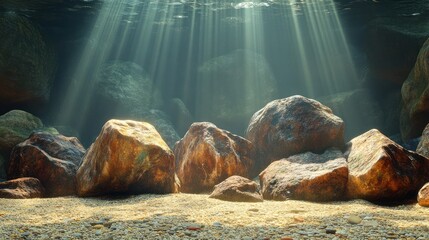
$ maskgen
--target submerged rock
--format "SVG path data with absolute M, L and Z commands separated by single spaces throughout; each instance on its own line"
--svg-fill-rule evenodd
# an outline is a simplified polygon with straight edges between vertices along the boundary
M 343 200 L 347 184 L 348 172 L 347 162 L 341 151 L 335 150 L 326 150 L 323 154 L 307 153 L 296 155 L 271 163 L 259 176 L 261 182 L 262 194 L 264 199 L 273 200 L 280 200 L 293 199 L 319 202 Z
M 421 49 L 414 67 L 402 87 L 402 97 L 403 103 L 401 113 L 401 133 L 404 140 L 407 140 L 419 136 L 425 127 L 429 122 L 429 38 Z
M 0 198 L 24 199 L 29 198 L 40 198 L 44 196 L 44 189 L 42 185 L 38 179 L 34 178 L 19 178 L 17 179 L 11 180 L 4 182 L 0 182 Z
M 184 136 L 184 135 L 194 121 L 193 122 L 193 117 L 186 106 L 181 99 L 177 98 L 172 98 L 168 103 L 168 112 L 175 128 L 180 135 L 180 136 Z
M 6 171 L 6 160 L 0 153 L 0 182 L 1 180 L 1 179 L 5 179 L 7 178 Z
M 377 130 L 373 129 L 351 140 L 348 144 L 348 148 L 347 153 L 348 157 L 349 177 L 347 187 L 347 196 L 351 199 L 363 199 L 371 201 L 394 201 L 403 199 L 409 194 L 416 193 L 429 179 L 428 170 L 429 172 L 429 160 L 426 158 L 414 152 L 409 151 L 400 146 L 382 134 Z
M 209 197 L 226 201 L 241 202 L 262 202 L 263 200 L 261 195 L 259 191 L 259 187 L 256 182 L 250 180 L 246 178 L 239 176 L 231 176 L 222 182 L 214 186 L 214 190 Z
M 263 169 L 273 161 L 281 159 L 289 156 L 308 151 L 321 152 L 331 147 L 342 147 L 344 144 L 344 123 L 339 117 L 335 116 L 329 108 L 314 100 L 297 95 L 290 97 L 273 101 L 269 103 L 263 108 L 254 114 L 250 121 L 247 131 L 247 138 L 255 145 L 258 156 L 257 169 Z
M 417 147 L 417 148 L 416 152 L 421 155 L 427 158 L 429 158 L 429 123 L 425 128 L 422 134 L 421 139 Z
M 198 80 L 196 86 L 197 95 L 195 101 L 195 116 L 198 121 L 210 121 L 221 127 L 231 129 L 237 132 L 243 132 L 247 123 L 254 112 L 268 102 L 277 97 L 277 83 L 271 71 L 268 63 L 262 55 L 246 50 L 237 50 L 232 53 L 214 58 L 204 63 L 198 70 Z
M 153 126 L 148 123 L 128 120 L 110 120 L 103 127 L 99 135 L 86 154 L 76 176 L 77 180 L 77 189 L 79 196 L 94 196 L 108 194 L 129 194 L 152 193 L 171 193 L 176 191 L 174 154 L 167 145 Z
M 13 150 L 11 154 L 8 170 L 8 179 L 24 177 L 34 177 L 40 180 L 46 190 L 46 195 L 49 197 L 72 195 L 76 193 L 76 189 L 75 175 L 81 163 L 85 150 L 77 138 L 67 137 L 60 135 L 54 135 L 44 132 L 35 132 L 27 140 L 17 145 Z
M 38 118 L 31 114 L 24 111 L 18 110 L 13 110 L 1 116 L 0 117 L 0 152 L 2 152 L 8 156 L 13 147 L 27 139 L 32 132 L 43 127 L 42 121 Z
M 212 190 L 214 186 L 231 176 L 236 175 L 248 177 L 253 166 L 254 162 L 253 158 L 254 150 L 252 143 L 247 140 L 222 129 L 217 128 L 214 124 L 206 122 L 192 124 L 185 136 L 176 144 L 175 153 L 177 164 L 177 175 L 181 182 L 181 192 L 194 193 Z
M 4 104 L 27 103 L 32 103 L 35 101 L 43 101 L 48 99 L 50 95 L 50 91 L 55 70 L 55 64 L 53 51 L 48 47 L 39 30 L 26 18 L 13 13 L 0 13 L 0 101 Z
M 421 206 L 425 207 L 429 207 L 429 182 L 422 187 L 418 193 L 418 198 L 417 196 L 418 204 Z

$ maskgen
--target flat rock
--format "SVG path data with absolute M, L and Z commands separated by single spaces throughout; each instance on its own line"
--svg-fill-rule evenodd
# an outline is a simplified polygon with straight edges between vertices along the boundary
M 348 157 L 349 177 L 347 187 L 347 196 L 351 199 L 363 199 L 371 201 L 391 201 L 400 200 L 409 194 L 417 192 L 429 179 L 428 170 L 429 172 L 429 160 L 426 158 L 414 152 L 405 149 L 385 136 L 377 130 L 373 129 L 351 140 L 348 144 L 348 149 L 346 154 Z
M 400 123 L 402 138 L 406 140 L 420 136 L 420 135 L 425 127 L 429 122 L 429 48 L 429 38 L 424 44 L 420 51 L 413 69 L 404 83 L 401 90 L 403 103 L 402 106 Z
M 11 154 L 10 161 L 7 174 L 9 179 L 24 177 L 34 177 L 40 180 L 46 190 L 46 195 L 50 197 L 58 196 L 71 195 L 76 193 L 75 188 L 76 184 L 75 179 L 76 172 L 82 161 L 85 150 L 77 138 L 51 134 L 44 132 L 35 132 L 25 141 L 17 145 L 13 150 Z
M 176 192 L 176 187 L 175 176 L 174 172 L 175 166 L 173 153 L 153 126 L 148 123 L 128 120 L 109 120 L 103 127 L 99 135 L 96 140 L 91 146 L 84 158 L 83 162 L 76 175 L 78 196 L 92 196 L 108 194 L 169 193 Z
M 426 183 L 420 190 L 418 194 L 418 199 L 417 197 L 418 203 L 419 205 L 425 207 L 429 207 L 429 183 Z
M 423 131 L 420 142 L 419 143 L 417 147 L 417 148 L 416 152 L 421 155 L 427 158 L 429 158 L 429 124 L 428 124 Z
M 314 100 L 306 98 L 302 96 L 297 95 L 286 98 L 273 101 L 269 103 L 263 108 L 254 114 L 251 119 L 247 131 L 247 137 L 255 146 L 258 156 L 258 169 L 261 170 L 268 166 L 273 161 L 297 154 L 310 151 L 315 152 L 322 152 L 331 147 L 342 147 L 344 144 L 344 122 L 332 113 L 331 109 Z
M 228 201 L 239 202 L 263 202 L 262 196 L 259 191 L 259 187 L 256 182 L 250 180 L 246 178 L 239 176 L 231 176 L 224 181 L 214 186 L 214 190 L 209 197 L 212 198 Z
M 34 178 L 19 178 L 17 179 L 11 180 L 4 182 L 0 182 L 0 198 L 11 198 L 15 199 L 36 198 L 40 198 L 44 196 L 44 188 L 38 179 Z
M 341 151 L 335 150 L 329 150 L 320 155 L 310 152 L 293 156 L 271 163 L 259 176 L 261 182 L 262 194 L 265 200 L 282 200 L 291 199 L 313 201 L 319 202 L 340 200 L 344 198 L 344 194 L 346 189 L 348 173 L 347 163 Z
M 254 147 L 248 140 L 216 127 L 214 124 L 206 122 L 192 124 L 185 136 L 176 144 L 175 153 L 177 164 L 177 174 L 181 184 L 181 192 L 193 193 L 213 190 L 214 186 L 231 176 L 236 175 L 248 177 L 253 165 Z

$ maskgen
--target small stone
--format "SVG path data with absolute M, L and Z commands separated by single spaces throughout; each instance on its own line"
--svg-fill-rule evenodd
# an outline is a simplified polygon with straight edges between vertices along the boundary
M 362 222 L 362 220 L 359 216 L 355 215 L 350 215 L 347 219 L 347 221 L 351 224 L 358 224 Z
M 257 212 L 260 210 L 255 208 L 251 208 L 247 210 L 253 212 Z
M 113 223 L 111 222 L 107 222 L 103 223 L 103 226 L 107 228 L 110 228 L 111 227 Z
M 31 233 L 29 232 L 25 232 L 20 235 L 25 238 L 31 235 Z
M 75 238 L 82 238 L 82 234 L 80 233 L 74 233 L 73 236 Z
M 201 230 L 201 226 L 199 225 L 189 225 L 185 228 L 188 230 L 192 231 L 196 231 Z
M 281 240 L 295 240 L 293 238 L 289 237 L 282 237 Z
M 222 227 L 222 224 L 219 222 L 214 222 L 213 225 L 215 227 Z
M 101 230 L 97 230 L 96 232 L 95 230 L 95 235 L 99 236 L 100 235 L 102 234 Z
M 102 224 L 99 224 L 91 226 L 95 229 L 102 229 L 104 226 Z
M 334 229 L 326 229 L 326 234 L 336 234 L 336 230 Z

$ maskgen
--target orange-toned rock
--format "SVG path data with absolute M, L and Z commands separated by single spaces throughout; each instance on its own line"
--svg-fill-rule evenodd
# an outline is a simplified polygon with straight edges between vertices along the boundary
M 414 152 L 408 151 L 385 136 L 377 130 L 373 129 L 351 140 L 348 144 L 347 156 L 348 155 L 349 176 L 347 188 L 347 194 L 349 199 L 365 199 L 371 201 L 393 201 L 400 200 L 412 193 L 415 194 L 425 183 L 429 181 L 429 160 L 426 158 Z
M 180 180 L 182 192 L 195 193 L 213 190 L 214 186 L 231 176 L 236 175 L 247 177 L 253 165 L 253 161 L 252 157 L 254 153 L 253 145 L 247 140 L 222 129 L 217 128 L 214 124 L 206 122 L 192 124 L 190 128 L 183 138 L 176 144 L 175 150 L 175 154 L 177 162 L 177 175 Z
M 417 147 L 417 148 L 416 152 L 421 155 L 427 158 L 429 158 L 429 123 L 425 128 L 422 134 L 421 139 Z
M 21 178 L 17 179 L 11 180 L 4 182 L 0 182 L 0 198 L 23 199 L 28 198 L 39 198 L 43 197 L 44 193 L 44 189 L 42 185 L 38 179 L 34 178 Z
M 400 123 L 401 129 L 401 134 L 403 139 L 408 140 L 419 136 L 425 127 L 429 122 L 429 39 L 427 39 L 420 51 L 413 69 L 404 83 L 403 83 L 401 91 L 403 103 L 402 106 Z
M 429 207 L 429 183 L 427 183 L 421 188 L 418 194 L 418 199 L 417 197 L 418 203 L 419 205 L 425 207 Z
M 311 151 L 314 152 L 322 152 L 331 147 L 342 147 L 344 144 L 344 125 L 343 121 L 332 113 L 331 109 L 314 100 L 297 95 L 286 98 L 273 101 L 269 103 L 263 108 L 254 114 L 250 121 L 247 131 L 247 137 L 255 146 L 258 156 L 257 169 L 261 170 L 268 166 L 271 162 L 277 160 L 300 153 Z
M 309 152 L 297 155 L 271 163 L 259 176 L 261 184 L 263 199 L 282 200 L 291 199 L 312 201 L 319 202 L 340 200 L 344 199 L 344 196 L 347 184 L 348 172 L 347 163 L 341 151 L 335 150 L 327 150 L 321 155 Z
M 226 201 L 241 202 L 262 202 L 263 200 L 261 193 L 260 195 L 259 187 L 256 182 L 240 176 L 235 175 L 228 178 L 219 184 L 215 185 L 214 190 L 209 197 Z
M 76 175 L 77 181 L 77 190 L 79 196 L 92 196 L 108 194 L 171 193 L 176 191 L 175 178 L 174 170 L 175 166 L 173 153 L 153 126 L 148 123 L 128 120 L 109 120 L 103 127 L 100 134 L 85 155 L 83 162 Z
M 75 185 L 75 176 L 83 157 L 85 150 L 82 146 L 77 138 L 51 134 L 44 132 L 37 132 L 30 135 L 27 140 L 17 145 L 12 151 L 10 159 L 10 163 L 8 169 L 8 179 L 13 179 L 23 177 L 33 177 L 39 179 L 46 191 L 46 196 L 50 197 L 59 196 L 72 195 L 76 193 Z

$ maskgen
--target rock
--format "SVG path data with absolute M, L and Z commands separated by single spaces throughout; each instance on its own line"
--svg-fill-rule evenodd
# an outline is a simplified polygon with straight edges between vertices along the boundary
M 347 163 L 341 151 L 335 150 L 326 150 L 323 154 L 307 153 L 292 156 L 288 158 L 273 162 L 259 175 L 261 183 L 262 193 L 264 199 L 282 200 L 291 199 L 321 202 L 328 201 L 343 200 L 347 184 L 348 172 Z
M 426 158 L 414 152 L 409 151 L 400 146 L 385 136 L 377 130 L 373 129 L 351 140 L 348 144 L 348 149 L 346 153 L 348 157 L 349 177 L 347 187 L 347 196 L 351 199 L 363 199 L 371 201 L 392 201 L 404 199 L 408 194 L 416 193 L 429 179 L 427 173 L 429 170 L 429 160 Z
M 180 140 L 180 138 L 173 126 L 167 115 L 163 112 L 159 110 L 153 109 L 150 110 L 150 111 L 142 113 L 141 115 L 138 114 L 134 115 L 135 119 L 152 124 L 156 129 L 159 133 L 164 141 L 167 143 L 171 150 L 172 149 L 173 149 L 176 143 L 176 142 Z
M 419 205 L 425 207 L 429 207 L 429 183 L 426 183 L 420 190 L 418 193 L 418 199 L 417 197 L 418 203 Z
M 147 123 L 128 120 L 110 120 L 103 127 L 101 132 L 84 157 L 83 162 L 76 175 L 78 196 L 93 196 L 107 194 L 169 193 L 176 192 L 174 169 L 175 171 L 174 155 L 167 145 L 153 126 Z
M 152 80 L 142 67 L 132 62 L 112 62 L 104 65 L 100 71 L 96 81 L 95 94 L 97 98 L 95 105 L 99 107 L 101 103 L 104 106 L 109 106 L 108 110 L 103 107 L 103 111 L 118 116 L 124 116 L 135 111 L 146 110 L 153 108 L 159 108 L 162 104 L 161 92 L 156 88 Z
M 345 121 L 345 138 L 350 139 L 374 128 L 380 129 L 384 128 L 384 117 L 383 110 L 378 101 L 368 89 L 359 89 L 350 91 L 339 93 L 321 98 L 320 102 L 331 108 L 334 113 Z
M 173 124 L 177 130 L 181 137 L 182 136 L 183 136 L 189 128 L 190 126 L 194 121 L 193 122 L 193 117 L 186 106 L 181 99 L 177 98 L 172 98 L 168 103 L 168 111 L 169 115 L 173 122 Z
M 404 83 L 401 90 L 403 103 L 402 105 L 400 122 L 401 132 L 403 139 L 406 140 L 419 136 L 425 127 L 429 122 L 429 38 L 424 44 L 420 51 L 413 69 Z
M 10 152 L 14 146 L 22 142 L 29 137 L 29 135 L 35 130 L 44 127 L 40 119 L 27 112 L 19 110 L 13 110 L 1 116 L 0 117 L 0 152 L 3 152 L 7 157 L 10 153 Z
M 44 132 L 37 132 L 30 135 L 27 140 L 17 145 L 13 150 L 11 154 L 10 161 L 7 174 L 9 179 L 24 177 L 34 177 L 40 180 L 46 190 L 46 196 L 51 197 L 73 195 L 76 193 L 76 183 L 75 178 L 76 172 L 81 163 L 85 150 L 77 138 L 67 137 L 60 135 L 54 135 Z
M 6 171 L 6 160 L 0 153 L 0 182 L 1 180 L 1 179 L 5 179 L 7 178 Z
M 362 220 L 359 216 L 355 215 L 350 215 L 347 219 L 348 223 L 353 224 L 359 224 L 363 221 Z
M 229 129 L 235 132 L 243 132 L 247 123 L 254 112 L 268 102 L 277 97 L 277 83 L 271 71 L 268 63 L 263 56 L 248 50 L 236 50 L 229 54 L 213 58 L 209 60 L 199 67 L 198 72 L 198 79 L 196 87 L 197 95 L 195 101 L 195 116 L 198 121 L 207 121 L 212 122 L 220 127 Z
M 421 155 L 427 158 L 429 158 L 429 123 L 425 128 L 422 134 L 421 140 L 420 141 L 417 147 L 417 148 L 416 152 Z
M 290 97 L 273 101 L 269 103 L 263 108 L 254 114 L 250 121 L 247 131 L 247 138 L 255 145 L 258 156 L 257 169 L 261 170 L 268 166 L 272 161 L 278 160 L 289 156 L 308 151 L 317 152 L 322 152 L 331 147 L 342 147 L 344 144 L 344 123 L 339 117 L 335 116 L 329 108 L 314 100 L 297 95 Z
M 402 16 L 392 13 L 391 17 L 378 17 L 372 23 L 368 25 L 368 29 L 366 39 L 366 51 L 371 82 L 370 83 L 372 87 L 379 87 L 383 89 L 395 87 L 400 87 L 408 75 L 414 64 L 420 48 L 429 35 L 427 20 L 418 17 Z M 412 5 L 417 8 L 411 11 L 420 12 L 418 4 L 409 4 L 411 7 Z M 395 9 L 393 1 L 390 9 Z M 396 8 L 403 8 L 403 6 L 396 6 Z M 398 5 L 402 4 L 398 2 Z
M 194 193 L 212 190 L 214 186 L 231 176 L 236 175 L 248 177 L 253 165 L 253 159 L 254 149 L 252 144 L 247 140 L 222 129 L 217 128 L 214 124 L 206 122 L 192 124 L 185 136 L 176 144 L 175 151 L 177 166 L 177 174 L 181 184 L 181 192 Z
M 53 51 L 47 45 L 39 29 L 26 18 L 11 12 L 0 14 L 0 102 L 7 105 L 19 103 L 27 103 L 31 104 L 35 102 L 44 101 L 48 99 L 50 95 L 50 91 L 55 70 L 55 64 Z
M 15 199 L 36 198 L 40 198 L 44 196 L 44 189 L 42 185 L 38 179 L 34 178 L 20 178 L 4 182 L 0 182 L 0 198 L 11 198 Z
M 209 197 L 212 198 L 228 201 L 239 202 L 262 202 L 263 200 L 261 195 L 259 191 L 259 186 L 254 182 L 250 180 L 240 176 L 231 176 L 224 181 L 214 186 L 214 190 Z

